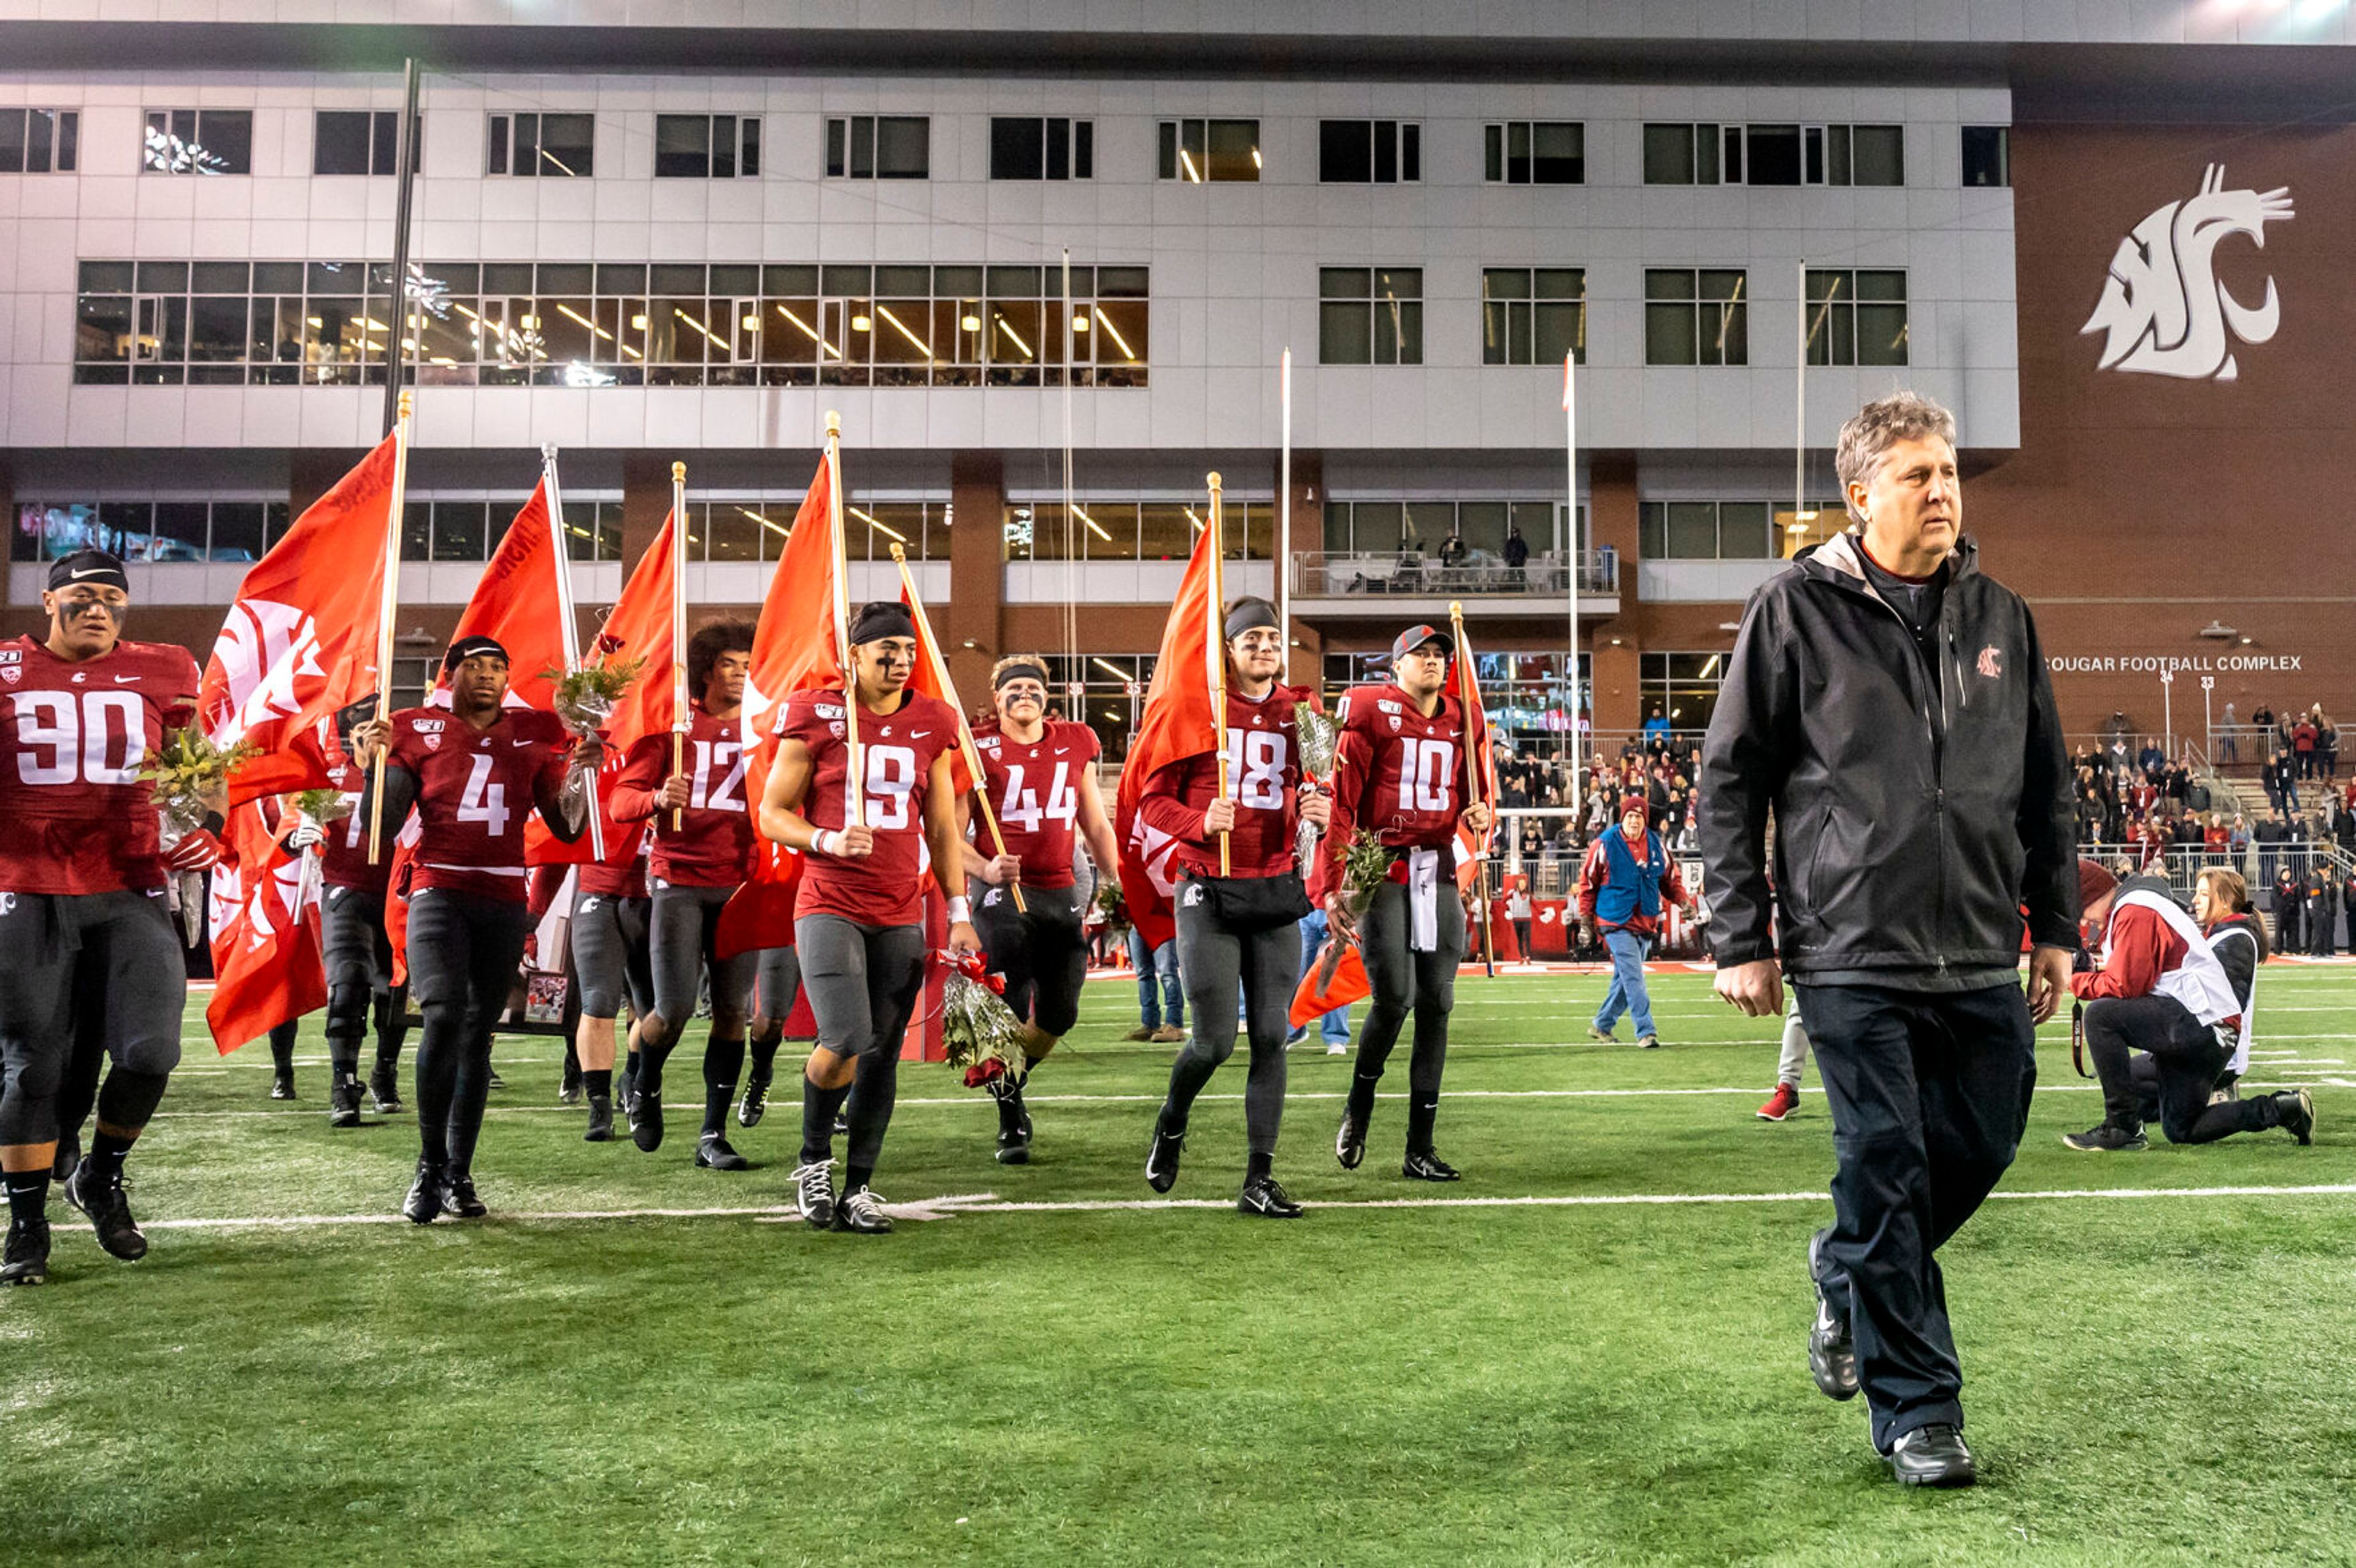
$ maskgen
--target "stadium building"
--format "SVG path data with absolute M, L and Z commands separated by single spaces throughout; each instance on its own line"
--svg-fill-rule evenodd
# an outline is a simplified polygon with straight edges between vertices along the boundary
M 140 633 L 206 650 L 245 565 L 381 432 L 396 351 L 417 390 L 399 630 L 401 686 L 416 691 L 505 522 L 558 446 L 584 605 L 605 603 L 668 512 L 673 460 L 688 464 L 696 604 L 750 608 L 816 461 L 827 411 L 842 413 L 856 592 L 894 592 L 887 546 L 905 546 L 969 694 L 1001 653 L 1045 649 L 1118 755 L 1217 470 L 1239 588 L 1288 592 L 1300 679 L 1350 680 L 1402 625 L 1462 603 L 1496 712 L 1535 746 L 1559 744 L 1577 705 L 1610 737 L 1655 711 L 1698 729 L 1747 592 L 1840 520 L 1829 451 L 1841 419 L 1879 390 L 1915 386 L 1954 409 L 1984 562 L 2034 600 L 2068 727 L 2192 731 L 2204 705 L 2334 705 L 2356 677 L 2351 596 L 2356 181 L 2342 4 L 1847 3 L 1273 6 L 1119 0 L 667 7 L 394 3 L 376 23 L 292 0 L 193 0 L 159 8 L 52 0 L 0 29 L 0 497 L 12 522 L 5 629 L 35 622 L 45 557 L 95 542 L 132 560 Z M 407 309 L 392 299 L 403 59 L 422 64 Z M 1576 445 L 1563 408 L 1565 355 L 1576 357 Z

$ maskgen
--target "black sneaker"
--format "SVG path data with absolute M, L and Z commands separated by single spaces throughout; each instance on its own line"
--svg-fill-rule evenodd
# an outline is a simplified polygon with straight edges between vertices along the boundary
M 1238 1211 L 1248 1216 L 1288 1220 L 1300 1218 L 1303 1211 L 1301 1206 L 1292 1201 L 1272 1175 L 1248 1179 L 1239 1196 L 1237 1205 Z
M 1896 1479 L 1907 1486 L 1948 1488 L 1969 1488 L 1976 1483 L 1976 1463 L 1956 1425 L 1936 1423 L 1900 1435 L 1887 1457 Z
M 102 1250 L 120 1260 L 134 1261 L 144 1256 L 149 1245 L 129 1211 L 120 1173 L 102 1174 L 91 1159 L 83 1159 L 65 1185 L 65 1193 L 70 1204 L 91 1220 Z
M 562 1074 L 559 1097 L 559 1104 L 570 1105 L 580 1103 L 584 1092 L 584 1077 L 575 1058 L 568 1051 Z
M 750 1168 L 750 1162 L 734 1149 L 723 1136 L 717 1133 L 701 1134 L 693 1163 L 696 1168 L 727 1171 L 738 1171 Z
M 634 1091 L 627 1101 L 626 1111 L 629 1128 L 634 1144 L 642 1152 L 654 1152 L 659 1148 L 664 1137 L 663 1113 L 659 1093 L 650 1093 Z
M 796 1188 L 797 1208 L 799 1215 L 811 1228 L 824 1230 L 831 1226 L 835 1217 L 837 1204 L 831 1180 L 831 1161 L 802 1164 L 791 1173 Z
M 1825 1232 L 1820 1231 L 1810 1237 L 1807 1262 L 1818 1305 L 1808 1339 L 1808 1359 L 1811 1373 L 1821 1392 L 1837 1401 L 1847 1401 L 1860 1391 L 1849 1319 L 1835 1311 L 1817 1276 Z
M 48 1264 L 50 1252 L 50 1228 L 47 1220 L 13 1220 L 0 1248 L 0 1286 L 37 1285 L 46 1283 Z
M 850 1124 L 848 1118 L 847 1108 L 839 1109 L 835 1115 L 831 1131 L 834 1137 L 846 1137 L 850 1132 Z
M 487 1067 L 487 1088 L 494 1090 L 503 1089 L 505 1085 L 504 1081 L 496 1069 Z
M 748 1075 L 736 1113 L 736 1118 L 741 1127 L 749 1128 L 757 1125 L 765 1115 L 767 1093 L 771 1080 L 766 1076 Z
M 2064 1135 L 2062 1140 L 2067 1147 L 2081 1152 L 2138 1152 L 2147 1148 L 2147 1137 L 2140 1126 L 2131 1129 L 2119 1127 L 2106 1120 L 2083 1133 Z
M 361 1125 L 361 1084 L 356 1074 L 345 1074 L 337 1077 L 331 1085 L 330 1099 L 330 1126 L 339 1128 L 350 1128 Z
M 1334 1149 L 1337 1161 L 1344 1169 L 1356 1169 L 1363 1161 L 1366 1136 L 1366 1123 L 1345 1105 L 1337 1134 Z
M 296 1099 L 294 1077 L 291 1072 L 274 1072 L 269 1096 L 272 1100 L 291 1102 Z
M 2276 1096 L 2279 1127 L 2293 1136 L 2298 1145 L 2311 1146 L 2316 1119 L 2311 1092 L 2304 1087 L 2294 1091 L 2279 1093 Z
M 1183 1132 L 1171 1134 L 1167 1129 L 1167 1107 L 1157 1116 L 1145 1168 L 1145 1176 L 1150 1187 L 1158 1193 L 1167 1193 L 1173 1187 L 1178 1175 L 1180 1159 L 1184 1142 Z
M 442 1209 L 444 1213 L 463 1219 L 478 1219 L 487 1216 L 487 1208 L 478 1198 L 469 1169 L 458 1168 L 449 1172 L 442 1191 Z
M 381 1115 L 399 1112 L 402 1108 L 398 1089 L 398 1071 L 390 1064 L 380 1063 L 372 1070 L 369 1082 L 369 1087 L 375 1109 Z
M 1403 1162 L 1402 1174 L 1406 1179 L 1437 1182 L 1453 1182 L 1461 1179 L 1461 1173 L 1438 1157 L 1434 1151 L 1427 1150 L 1408 1152 Z
M 594 1143 L 611 1141 L 614 1136 L 613 1104 L 611 1096 L 592 1094 L 588 1098 L 589 1112 L 587 1127 L 583 1140 Z
M 412 1186 L 401 1211 L 413 1222 L 420 1225 L 431 1223 L 444 1209 L 444 1179 L 441 1168 L 429 1159 L 421 1157 Z
M 862 1187 L 844 1196 L 834 1211 L 832 1227 L 835 1231 L 865 1235 L 887 1234 L 893 1231 L 893 1222 L 883 1211 L 881 1200 L 870 1188 Z

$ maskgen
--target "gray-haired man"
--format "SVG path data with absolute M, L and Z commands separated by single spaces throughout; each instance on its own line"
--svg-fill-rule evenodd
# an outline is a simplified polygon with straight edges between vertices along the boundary
M 2065 750 L 2034 624 L 2021 599 L 1979 572 L 1974 545 L 1963 534 L 1952 415 L 1927 398 L 1901 392 L 1871 403 L 1842 428 L 1836 462 L 1854 525 L 1757 591 L 1747 607 L 1703 752 L 1700 823 L 1720 995 L 1751 1017 L 1782 1009 L 1777 947 L 1815 1050 L 1836 1129 L 1835 1221 L 1808 1248 L 1819 1300 L 1809 1358 L 1819 1388 L 1837 1400 L 1867 1393 L 1874 1445 L 1909 1485 L 1969 1486 L 1975 1464 L 1962 1439 L 1961 1381 L 1936 1253 L 1991 1191 L 2018 1150 L 2034 1081 L 2033 1033 L 2064 993 L 2078 934 L 2073 820 Z M 2024 906 L 2035 947 L 2026 997 L 2018 976 Z M 1773 939 L 1764 834 L 1771 810 L 1775 821 Z

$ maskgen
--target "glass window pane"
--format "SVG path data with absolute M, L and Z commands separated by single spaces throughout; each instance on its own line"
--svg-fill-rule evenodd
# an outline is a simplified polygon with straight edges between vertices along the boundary
M 1361 553 L 1395 553 L 1400 549 L 1403 537 L 1404 507 L 1398 503 L 1361 501 L 1352 504 L 1353 548 Z
M 1854 128 L 1854 183 L 1859 186 L 1894 187 L 1904 185 L 1902 126 L 1858 126 Z
M 1658 501 L 1647 501 L 1636 509 L 1636 552 L 1647 560 L 1661 560 L 1669 554 L 1669 508 Z
M 1719 554 L 1722 559 L 1765 559 L 1771 556 L 1769 505 L 1763 502 L 1728 502 L 1719 505 Z
M 998 117 L 991 119 L 991 179 L 1036 180 L 1042 178 L 1044 164 L 1044 131 L 1043 120 L 1027 117 Z
M 1366 121 L 1322 121 L 1320 126 L 1320 179 L 1327 183 L 1367 183 L 1375 177 L 1370 125 Z
M 199 297 L 193 302 L 189 332 L 188 357 L 192 361 L 222 363 L 239 361 L 244 358 L 247 336 L 248 300 L 241 298 Z
M 1502 182 L 1505 178 L 1504 138 L 1505 127 L 1499 124 L 1491 124 L 1484 127 L 1484 180 L 1491 182 Z
M 929 119 L 923 117 L 880 117 L 876 122 L 876 178 L 926 178 L 928 174 Z
M 1257 120 L 1210 121 L 1207 129 L 1208 178 L 1213 180 L 1251 182 L 1259 179 L 1259 125 Z
M 660 114 L 656 116 L 655 170 L 656 177 L 706 177 L 712 174 L 711 145 L 712 118 L 704 115 Z
M 1578 123 L 1540 123 L 1533 127 L 1533 179 L 1539 184 L 1575 184 L 1583 182 L 1583 125 Z
M 1964 126 L 1961 134 L 1962 155 L 1962 183 L 1967 187 L 2002 187 L 2010 185 L 2008 167 L 2008 128 L 1997 126 Z
M 0 173 L 20 173 L 25 169 L 27 112 L 21 109 L 0 109 Z
M 1355 302 L 1338 303 L 1330 301 L 1321 304 L 1320 319 L 1320 362 L 1333 365 L 1371 363 L 1373 358 L 1372 314 L 1365 304 Z
M 1457 510 L 1458 529 L 1470 549 L 1503 554 L 1506 534 L 1508 507 L 1505 502 L 1468 502 L 1459 504 Z
M 1196 530 L 1185 503 L 1149 502 L 1140 507 L 1140 558 L 1151 560 L 1177 560 L 1190 557 Z
M 1546 553 L 1555 549 L 1555 505 L 1549 502 L 1513 502 L 1510 507 L 1509 527 L 1518 531 L 1534 556 Z
M 1665 558 L 1670 559 L 1714 559 L 1718 556 L 1717 503 L 1668 503 L 1667 514 Z
M 1753 125 L 1749 127 L 1747 151 L 1749 167 L 1747 183 L 1756 186 L 1796 186 L 1802 182 L 1801 138 L 1798 125 Z
M 444 501 L 433 503 L 433 559 L 441 561 L 480 561 L 487 559 L 487 506 L 482 501 Z
M 1871 366 L 1908 364 L 1909 326 L 1906 307 L 1901 304 L 1859 304 L 1855 313 L 1858 364 Z
M 251 173 L 252 128 L 252 116 L 250 111 L 207 110 L 198 115 L 198 141 L 216 163 L 205 166 L 220 175 L 241 175 Z
M 372 118 L 369 112 L 321 111 L 315 115 L 314 174 L 318 175 L 365 175 L 370 172 Z
M 1535 306 L 1534 357 L 1537 363 L 1558 364 L 1569 354 L 1575 354 L 1580 362 L 1584 362 L 1583 322 L 1584 305 L 1566 303 L 1542 303 Z
M 541 174 L 586 178 L 594 174 L 594 116 L 587 114 L 545 114 L 541 116 L 538 169 Z
M 1691 365 L 1697 363 L 1697 314 L 1693 305 L 1648 302 L 1645 311 L 1646 364 L 1657 366 Z
M 1694 128 L 1691 124 L 1644 124 L 1643 137 L 1643 178 L 1646 184 L 1689 185 L 1695 182 Z

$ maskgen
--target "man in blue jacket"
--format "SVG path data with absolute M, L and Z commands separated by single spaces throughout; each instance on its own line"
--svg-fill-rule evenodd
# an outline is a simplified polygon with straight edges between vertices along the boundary
M 1613 980 L 1588 1031 L 1590 1040 L 1616 1044 L 1612 1029 L 1623 1010 L 1631 1016 L 1639 1049 L 1656 1049 L 1660 1043 L 1651 1013 L 1644 965 L 1664 915 L 1664 900 L 1692 912 L 1694 902 L 1659 835 L 1647 829 L 1647 805 L 1643 795 L 1629 795 L 1622 800 L 1619 822 L 1598 835 L 1589 850 L 1579 881 L 1578 901 L 1581 923 L 1592 946 L 1598 935 L 1612 958 Z
M 1819 1304 L 1809 1340 L 1811 1371 L 1831 1398 L 1867 1394 L 1872 1440 L 1902 1483 L 1966 1487 L 1976 1473 L 1962 1435 L 1961 1378 L 1936 1251 L 1977 1209 L 2015 1157 L 2034 1081 L 2033 1032 L 2068 989 L 2079 902 L 2067 758 L 2043 656 L 2027 604 L 1982 573 L 1962 522 L 1953 416 L 1931 400 L 1902 391 L 1872 402 L 1841 429 L 1835 462 L 1854 525 L 1760 588 L 1747 606 L 1704 749 L 1698 811 L 1720 995 L 1751 1017 L 1780 1014 L 1783 974 L 1790 975 L 1836 1125 L 1835 1224 L 1813 1237 L 1808 1253 Z M 2033 951 L 2026 996 L 2019 976 L 2024 910 Z M 1775 843 L 1772 869 L 1764 842 L 1772 813 Z

